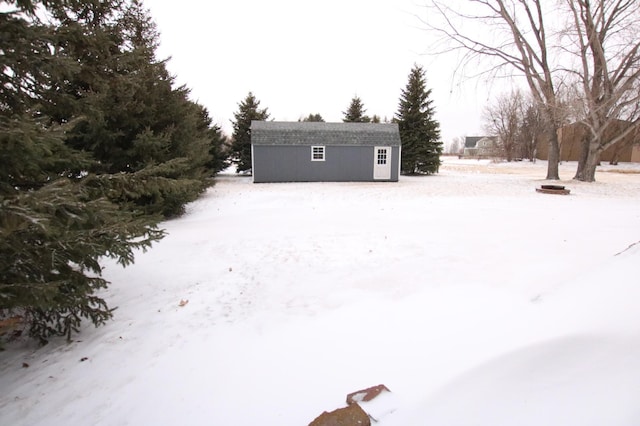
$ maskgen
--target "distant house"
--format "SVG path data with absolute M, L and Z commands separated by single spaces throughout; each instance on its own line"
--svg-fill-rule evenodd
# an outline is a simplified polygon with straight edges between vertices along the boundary
M 582 142 L 588 134 L 588 128 L 582 123 L 573 123 L 563 127 L 558 130 L 558 139 L 560 150 L 560 161 L 579 161 L 582 147 Z M 640 136 L 632 133 L 626 138 L 602 152 L 600 156 L 600 161 L 611 162 L 640 162 Z M 542 139 L 537 146 L 537 159 L 548 160 L 548 141 Z M 612 126 L 609 134 L 605 133 L 605 137 L 613 137 L 614 132 L 622 131 L 623 127 L 629 125 L 629 123 L 621 120 L 616 125 Z
M 495 156 L 497 151 L 497 138 L 489 136 L 469 136 L 465 138 L 465 144 L 463 154 L 464 157 L 479 158 L 485 158 Z
M 253 182 L 308 182 L 331 181 L 398 181 L 400 166 L 401 145 L 398 124 L 353 123 L 297 122 L 252 121 L 251 128 L 252 165 Z

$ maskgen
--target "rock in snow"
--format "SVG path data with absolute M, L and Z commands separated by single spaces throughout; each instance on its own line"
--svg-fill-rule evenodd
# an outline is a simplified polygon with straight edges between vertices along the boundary
M 325 412 L 313 421 L 309 426 L 346 426 L 371 425 L 370 420 L 377 422 L 382 419 L 385 415 L 392 413 L 397 407 L 397 400 L 391 392 L 384 384 L 381 384 L 348 394 L 346 399 L 347 407 L 338 409 L 329 413 Z
M 371 424 L 369 417 L 365 411 L 357 404 L 353 404 L 330 412 L 324 412 L 308 425 L 310 426 L 370 426 Z

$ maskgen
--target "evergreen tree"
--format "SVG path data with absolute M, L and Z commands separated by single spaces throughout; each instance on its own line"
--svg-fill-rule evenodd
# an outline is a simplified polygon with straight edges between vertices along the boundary
M 112 194 L 118 203 L 128 203 L 148 214 L 160 214 L 166 218 L 181 214 L 186 203 L 195 199 L 209 184 L 208 177 L 214 172 L 206 168 L 213 163 L 210 157 L 212 145 L 217 142 L 216 135 L 210 131 L 211 121 L 205 108 L 188 100 L 189 90 L 183 86 L 173 89 L 174 79 L 167 71 L 164 61 L 157 60 L 155 53 L 159 37 L 154 23 L 138 0 L 133 0 L 121 13 L 115 23 L 105 22 L 108 33 L 119 43 L 120 49 L 117 55 L 110 54 L 108 49 L 92 56 L 102 58 L 95 68 L 93 62 L 85 65 L 86 71 L 73 81 L 72 88 L 78 92 L 90 84 L 94 89 L 82 99 L 85 111 L 83 120 L 68 134 L 67 143 L 75 148 L 89 152 L 99 161 L 101 172 L 128 174 Z M 83 51 L 73 52 L 69 55 L 83 55 Z M 102 75 L 105 69 L 109 71 L 107 75 Z
M 158 219 L 181 213 L 185 203 L 192 200 L 209 184 L 208 176 L 224 161 L 224 152 L 217 144 L 225 141 L 203 107 L 188 100 L 187 88 L 172 89 L 173 79 L 167 72 L 164 63 L 154 58 L 158 33 L 139 1 L 23 1 L 4 3 L 0 18 L 0 43 L 3 91 L 0 95 L 0 320 L 10 316 L 23 317 L 31 335 L 44 342 L 52 335 L 72 336 L 84 318 L 99 326 L 112 316 L 112 310 L 95 292 L 108 284 L 101 276 L 101 258 L 113 258 L 123 265 L 131 264 L 135 250 L 147 248 L 164 234 L 156 226 Z M 48 16 L 44 22 L 38 16 Z
M 370 118 L 365 115 L 366 110 L 361 100 L 357 95 L 353 97 L 350 104 L 346 111 L 343 111 L 344 119 L 343 117 L 343 122 L 371 122 Z
M 404 174 L 411 174 L 422 173 L 429 174 L 436 173 L 440 165 L 440 156 L 442 152 L 442 143 L 440 139 L 439 123 L 434 118 L 435 110 L 430 99 L 431 89 L 426 90 L 425 73 L 421 66 L 414 65 L 409 75 L 408 83 L 402 92 L 396 117 L 399 127 L 402 146 L 401 171 Z
M 219 125 L 214 125 L 209 129 L 211 142 L 209 152 L 210 160 L 206 165 L 207 169 L 212 173 L 217 173 L 227 168 L 230 164 L 228 159 L 230 148 L 230 143 L 228 137 L 223 132 Z
M 325 121 L 319 113 L 317 114 L 310 114 L 306 117 L 298 121 L 307 122 L 325 122 Z
M 250 91 L 245 99 L 239 103 L 239 110 L 234 113 L 235 121 L 232 122 L 233 128 L 232 143 L 231 148 L 233 160 L 236 164 L 236 172 L 241 172 L 250 171 L 252 167 L 251 146 L 251 120 L 262 121 L 269 119 L 269 115 L 267 108 L 259 109 L 260 103 Z
M 22 318 L 31 335 L 44 343 L 51 335 L 64 335 L 68 338 L 79 329 L 81 319 L 88 319 L 96 325 L 103 324 L 113 312 L 94 292 L 107 284 L 100 276 L 99 258 L 110 257 L 125 265 L 132 262 L 134 250 L 148 247 L 163 234 L 154 227 L 155 220 L 135 214 L 110 201 L 103 189 L 109 178 L 87 173 L 96 164 L 89 156 L 70 147 L 65 142 L 65 134 L 73 123 L 73 116 L 66 125 L 59 125 L 42 111 L 52 111 L 52 99 L 60 100 L 60 110 L 81 109 L 73 104 L 73 97 L 60 96 L 58 81 L 79 71 L 79 66 L 56 50 L 64 39 L 56 28 L 42 23 L 29 11 L 36 7 L 29 1 L 27 7 L 10 12 L 3 11 L 0 17 L 0 33 L 7 36 L 0 39 L 0 49 L 8 54 L 3 56 L 4 76 L 11 83 L 5 84 L 0 103 L 0 320 L 12 316 Z M 20 41 L 14 44 L 13 35 L 19 35 Z

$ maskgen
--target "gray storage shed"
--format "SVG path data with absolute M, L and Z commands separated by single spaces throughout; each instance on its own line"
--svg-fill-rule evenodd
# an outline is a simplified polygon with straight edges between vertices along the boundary
M 400 166 L 401 145 L 398 124 L 360 123 L 288 122 L 252 121 L 251 128 L 252 168 L 253 182 L 307 182 L 330 181 L 398 181 Z

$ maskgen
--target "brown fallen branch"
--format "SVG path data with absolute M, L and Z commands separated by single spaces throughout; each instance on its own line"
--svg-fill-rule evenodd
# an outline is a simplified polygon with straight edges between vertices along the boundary
M 615 254 L 614 256 L 617 256 L 627 251 L 633 247 L 639 244 L 640 244 L 640 240 L 629 245 L 628 247 L 621 251 Z

